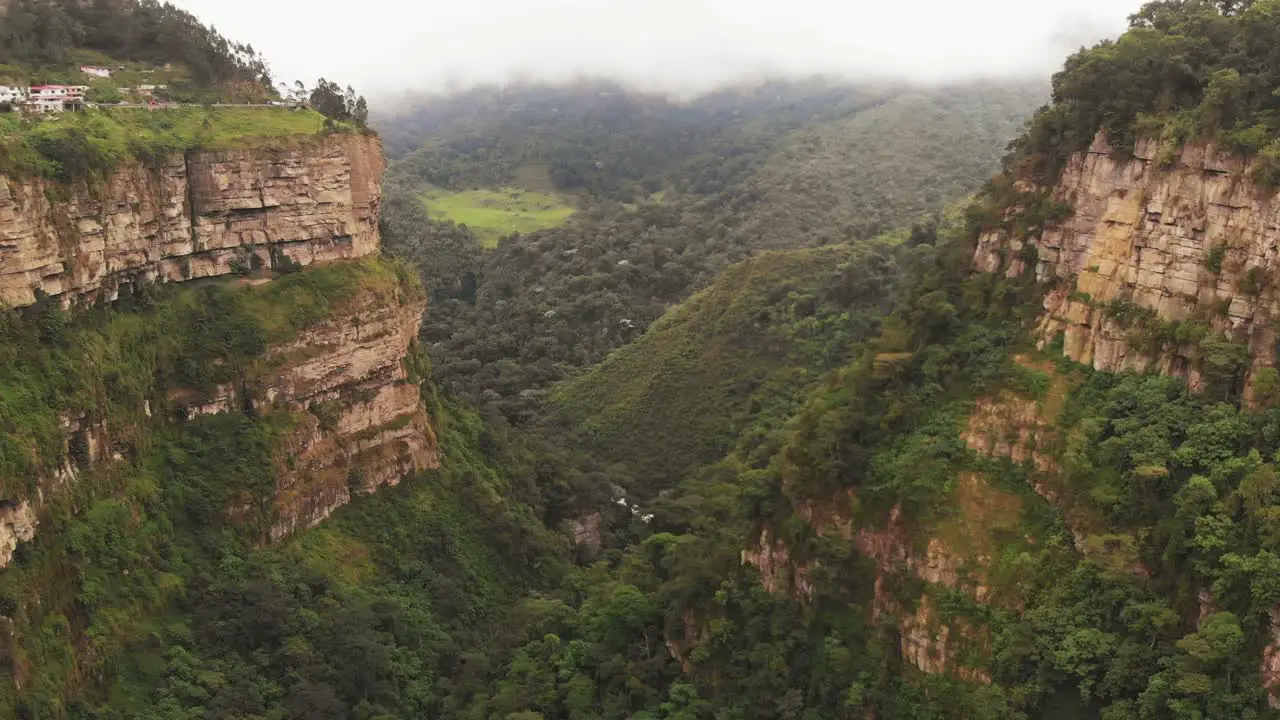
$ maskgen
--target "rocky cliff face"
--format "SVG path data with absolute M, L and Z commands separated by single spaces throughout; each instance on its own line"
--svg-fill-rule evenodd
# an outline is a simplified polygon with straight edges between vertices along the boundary
M 371 492 L 384 485 L 395 485 L 413 472 L 440 467 L 436 439 L 421 401 L 419 388 L 408 376 L 405 357 L 418 337 L 423 308 L 421 302 L 398 297 L 396 303 L 375 295 L 362 299 L 355 311 L 310 330 L 292 343 L 272 350 L 271 359 L 284 363 L 260 396 L 273 406 L 286 408 L 298 414 L 302 420 L 284 447 L 284 463 L 277 488 L 275 520 L 269 533 L 274 541 L 299 528 L 313 526 L 350 500 L 354 492 Z
M 189 418 L 250 408 L 259 413 L 282 411 L 294 414 L 296 426 L 280 448 L 270 540 L 277 540 L 299 529 L 318 524 L 357 493 L 373 491 L 385 485 L 395 485 L 411 473 L 440 466 L 435 434 L 421 402 L 419 387 L 409 376 L 406 357 L 412 352 L 422 320 L 422 299 L 397 292 L 370 291 L 350 300 L 341 312 L 290 342 L 272 347 L 258 365 L 248 371 L 245 384 L 223 386 L 207 396 L 178 390 L 168 400 Z M 244 509 L 229 508 L 233 517 Z
M 1247 345 L 1253 360 L 1250 382 L 1259 368 L 1273 364 L 1277 334 L 1272 322 L 1280 309 L 1280 287 L 1272 281 L 1280 262 L 1280 208 L 1275 191 L 1254 184 L 1251 163 L 1211 145 L 1189 145 L 1177 151 L 1150 140 L 1140 141 L 1132 158 L 1118 156 L 1099 136 L 1089 152 L 1073 156 L 1051 196 L 1073 207 L 1067 220 L 1047 226 L 1035 237 L 1013 237 L 1001 230 L 981 236 L 973 263 L 980 271 L 1021 274 L 1026 268 L 1025 244 L 1036 247 L 1036 277 L 1057 283 L 1046 297 L 1039 335 L 1046 345 L 1061 333 L 1066 356 L 1101 370 L 1155 370 L 1185 378 L 1196 389 L 1206 381 L 1194 346 L 1179 337 L 1158 345 L 1136 341 L 1132 326 L 1108 307 L 1116 301 L 1127 301 L 1154 314 L 1154 323 L 1196 322 L 1210 328 L 1215 337 Z
M 67 299 L 102 296 L 113 300 L 121 284 L 143 281 L 172 282 L 230 274 L 241 263 L 272 267 L 286 258 L 297 264 L 355 258 L 378 250 L 377 226 L 384 161 L 377 137 L 339 134 L 316 139 L 288 149 L 249 149 L 172 155 L 150 168 L 137 163 L 116 171 L 100 186 L 81 181 L 68 188 L 55 186 L 45 181 L 0 177 L 0 303 L 14 307 L 33 304 L 37 291 Z
M 74 187 L 68 204 L 51 203 L 43 183 L 0 179 L 0 301 L 20 306 L 34 301 L 36 289 L 66 298 L 113 298 L 121 284 L 143 279 L 171 283 L 243 270 L 236 261 L 270 267 L 287 258 L 300 265 L 347 260 L 377 252 L 383 157 L 376 137 L 334 135 L 303 148 L 201 153 L 172 158 L 159 168 L 130 167 L 112 177 L 105 188 Z M 317 524 L 357 493 L 372 491 L 440 463 L 434 432 L 411 367 L 425 302 L 419 286 L 399 279 L 378 261 L 368 261 L 368 279 L 331 308 L 328 316 L 288 341 L 271 346 L 246 369 L 236 383 L 205 392 L 173 387 L 161 401 L 154 422 L 228 412 L 289 413 L 293 429 L 276 450 L 276 487 L 264 540 L 277 540 L 301 528 Z M 35 538 L 49 497 L 82 480 L 85 471 L 101 470 L 132 455 L 131 424 L 95 419 L 64 417 L 64 460 L 32 483 L 35 491 L 0 486 L 0 569 L 7 565 L 19 543 Z M 263 498 L 247 498 L 226 510 L 233 519 L 260 508 Z
M 957 516 L 929 529 L 924 544 L 914 541 L 899 506 L 892 510 L 883 526 L 855 528 L 849 519 L 831 508 L 848 507 L 852 495 L 833 501 L 825 509 L 809 504 L 797 504 L 797 513 L 821 536 L 839 537 L 875 564 L 874 591 L 870 608 L 871 622 L 890 618 L 897 626 L 899 650 L 903 660 L 925 674 L 951 674 L 973 682 L 990 683 L 990 678 L 982 668 L 967 661 L 990 656 L 989 630 L 983 625 L 939 612 L 935 596 L 938 592 L 961 591 L 980 604 L 1007 605 L 1010 601 L 991 592 L 987 576 L 998 548 L 993 534 L 1014 529 L 1023 510 L 1020 499 L 996 489 L 981 475 L 969 473 L 957 478 L 954 500 Z M 769 592 L 790 592 L 798 601 L 813 601 L 817 590 L 810 577 L 818 563 L 797 561 L 784 541 L 764 529 L 755 547 L 742 553 L 742 562 L 759 570 L 762 584 Z M 924 594 L 904 600 L 889 590 L 907 576 L 924 582 Z

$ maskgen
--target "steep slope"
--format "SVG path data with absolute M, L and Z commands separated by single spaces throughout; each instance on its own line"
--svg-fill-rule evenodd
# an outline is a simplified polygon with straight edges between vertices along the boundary
M 749 717 L 1268 718 L 1277 714 L 1278 550 L 1277 411 L 1257 387 L 1274 378 L 1270 257 L 1275 240 L 1274 174 L 1276 2 L 1157 2 L 1136 14 L 1130 34 L 1073 57 L 1055 81 L 1055 100 L 1017 143 L 1007 168 L 969 210 L 967 228 L 944 235 L 903 280 L 904 298 L 873 337 L 786 419 L 756 420 L 786 429 L 763 453 L 748 439 L 721 461 L 687 474 L 630 518 L 631 547 L 603 558 L 575 618 L 556 627 L 566 649 L 529 640 L 512 655 L 558 668 L 584 653 L 627 667 L 641 697 L 611 686 L 583 699 L 563 677 L 514 663 L 483 708 L 557 715 L 589 707 L 598 715 L 622 717 L 642 702 L 653 713 Z M 674 663 L 624 650 L 591 632 L 602 625 L 648 639 L 659 632 Z M 640 382 L 614 375 L 625 405 L 649 376 L 645 357 L 622 354 Z M 607 364 L 581 382 L 606 398 Z M 584 428 L 593 429 L 585 393 L 576 399 Z M 607 402 L 598 426 L 609 429 L 618 404 Z M 655 366 L 669 357 L 657 342 L 650 346 Z M 633 434 L 663 431 L 639 420 Z M 702 429 L 696 420 L 675 419 L 676 427 Z
M 783 416 L 825 372 L 841 364 L 853 347 L 878 331 L 880 318 L 891 305 L 897 265 L 892 241 L 877 241 L 860 245 L 765 253 L 727 269 L 708 287 L 666 313 L 645 334 L 581 376 L 561 384 L 550 400 L 548 422 L 566 425 L 576 444 L 601 461 L 625 464 L 642 485 L 627 489 L 643 498 L 672 485 L 690 471 L 720 459 L 748 433 L 761 442 L 778 427 L 752 426 L 758 418 Z
M 84 177 L 67 188 L 52 180 L 0 176 L 0 301 L 13 308 L 32 304 L 38 295 L 116 299 L 122 284 L 172 282 L 231 274 L 238 270 L 356 258 L 377 252 L 383 158 L 377 138 L 352 134 L 289 138 L 280 149 L 208 151 L 166 155 L 155 163 L 129 162 L 92 187 Z
M 90 696 L 111 674 L 114 664 L 158 616 L 183 603 L 194 579 L 207 576 L 220 554 L 274 541 L 316 524 L 353 498 L 440 465 L 437 441 L 420 392 L 427 365 L 416 346 L 425 298 L 415 272 L 377 257 L 382 153 L 376 137 L 333 134 L 248 149 L 168 155 L 152 166 L 126 165 L 96 185 L 84 180 L 65 186 L 37 177 L 0 177 L 5 301 L 12 306 L 0 319 L 4 343 L 0 390 L 0 611 L 5 616 L 4 659 L 13 683 L 0 686 L 0 715 L 58 717 L 69 698 Z
M 1071 210 L 1028 236 L 998 229 L 984 234 L 974 257 L 977 268 L 1018 274 L 1031 268 L 1041 280 L 1056 279 L 1061 284 L 1045 301 L 1046 314 L 1037 332 L 1045 345 L 1062 336 L 1064 355 L 1102 370 L 1154 370 L 1182 377 L 1195 389 L 1227 394 L 1244 388 L 1258 401 L 1273 402 L 1277 299 L 1274 284 L 1276 191 L 1253 181 L 1256 162 L 1226 151 L 1211 143 L 1177 147 L 1148 139 L 1140 139 L 1132 158 L 1120 158 L 1101 135 L 1088 153 L 1073 154 L 1060 180 L 1050 189 L 1050 198 Z M 1022 258 L 1002 265 L 1001 257 Z M 1177 158 L 1162 165 L 1160 157 Z

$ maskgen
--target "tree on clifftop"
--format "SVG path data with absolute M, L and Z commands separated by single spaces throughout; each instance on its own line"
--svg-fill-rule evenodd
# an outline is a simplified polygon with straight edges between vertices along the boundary
M 310 103 L 314 109 L 329 118 L 337 121 L 354 123 L 360 127 L 365 127 L 368 119 L 367 103 L 362 96 L 358 96 L 350 85 L 344 90 L 337 83 L 321 78 L 310 94 Z

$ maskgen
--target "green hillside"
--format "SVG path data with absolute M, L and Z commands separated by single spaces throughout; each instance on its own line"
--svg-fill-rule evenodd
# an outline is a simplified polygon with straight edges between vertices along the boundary
M 900 228 L 935 223 L 944 208 L 980 188 L 996 169 L 1008 143 L 1042 97 L 1037 83 L 971 84 L 912 91 L 893 85 L 857 87 L 817 82 L 767 85 L 713 94 L 689 103 L 587 87 L 515 89 L 495 98 L 466 96 L 443 106 L 471 122 L 443 116 L 428 143 L 392 164 L 382 229 L 389 250 L 419 264 L 436 303 L 424 326 L 442 385 L 470 401 L 499 409 L 514 422 L 531 420 L 551 383 L 599 361 L 640 334 L 667 309 L 708 284 L 724 269 L 765 249 L 791 249 L 862 240 Z M 494 197 L 496 187 L 527 175 L 532 162 L 551 166 L 551 186 L 574 192 L 581 209 L 559 226 L 539 230 L 485 252 L 475 230 L 441 222 L 409 197 L 423 193 L 423 182 L 446 188 L 445 208 L 465 197 Z M 591 158 L 582 182 L 565 180 L 554 168 Z M 479 104 L 479 119 L 461 112 L 469 99 Z
M 786 416 L 824 373 L 844 363 L 855 346 L 877 332 L 882 315 L 891 307 L 898 268 L 893 241 L 883 240 L 858 245 L 764 253 L 726 270 L 707 288 L 662 316 L 643 336 L 617 350 L 602 363 L 560 385 L 550 400 L 550 422 L 565 424 L 576 445 L 603 462 L 624 463 L 643 485 L 631 490 L 645 494 L 673 485 L 688 472 L 723 457 L 732 446 L 763 443 L 780 429 L 769 420 Z
M 584 86 L 478 90 L 391 120 L 401 161 L 389 174 L 382 227 L 388 251 L 404 258 L 309 268 L 255 288 L 222 283 L 145 290 L 114 304 L 66 310 L 49 301 L 0 317 L 0 476 L 15 484 L 56 466 L 65 448 L 60 413 L 89 410 L 136 423 L 142 435 L 112 473 L 86 472 L 0 576 L 0 715 L 28 720 L 602 720 L 1277 720 L 1280 712 L 1280 406 L 1273 386 L 1250 397 L 1244 373 L 1270 346 L 1264 277 L 1238 290 L 1265 304 L 1249 324 L 1215 301 L 1219 334 L 1200 316 L 1178 324 L 1126 299 L 1093 309 L 1135 343 L 1172 338 L 1194 384 L 1158 373 L 1105 372 L 1063 357 L 1064 337 L 1040 334 L 1048 296 L 1071 293 L 1070 281 L 1036 279 L 1036 244 L 1053 218 L 1072 208 L 1026 180 L 1055 181 L 1064 159 L 1105 131 L 1121 159 L 1139 133 L 1173 141 L 1213 140 L 1249 154 L 1264 180 L 1280 112 L 1280 0 L 1158 0 L 1138 11 L 1126 36 L 1074 54 L 1054 80 L 1054 101 L 1007 147 L 1035 92 L 988 84 L 915 90 L 776 83 L 681 104 Z M 228 518 L 232 498 L 274 489 L 273 444 L 290 418 L 245 411 L 165 423 L 168 384 L 230 383 L 273 342 L 296 337 L 367 285 L 418 294 L 417 274 L 432 302 L 419 354 L 407 360 L 438 426 L 443 467 L 341 508 L 324 523 L 272 546 L 258 541 L 262 517 Z M 561 224 L 485 245 L 468 223 L 437 221 L 421 199 L 483 204 L 544 169 L 523 192 L 571 192 L 582 205 Z M 993 273 L 973 269 L 978 240 L 1000 230 L 1011 240 Z M 1273 201 L 1232 196 L 1231 212 L 1252 211 L 1266 226 Z M 1222 298 L 1237 289 L 1216 281 L 1226 248 L 1197 273 Z M 1242 176 L 1210 170 L 1217 188 L 1234 188 Z

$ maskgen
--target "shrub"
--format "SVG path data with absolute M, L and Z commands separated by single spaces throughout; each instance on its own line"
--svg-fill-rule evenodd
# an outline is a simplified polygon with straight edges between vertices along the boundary
M 1226 244 L 1217 244 L 1210 248 L 1205 258 L 1204 265 L 1211 272 L 1216 275 L 1221 274 L 1227 250 Z

